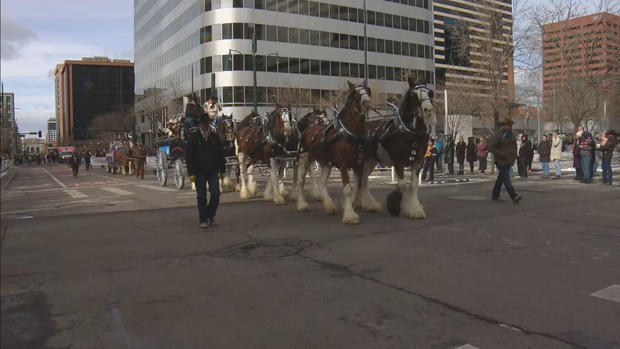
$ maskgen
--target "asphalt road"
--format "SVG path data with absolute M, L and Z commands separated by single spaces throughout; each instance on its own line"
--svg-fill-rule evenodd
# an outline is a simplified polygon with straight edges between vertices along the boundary
M 360 226 L 344 226 L 338 216 L 325 216 L 315 201 L 309 214 L 296 212 L 293 204 L 277 207 L 259 200 L 239 202 L 235 193 L 225 194 L 218 216 L 218 226 L 205 231 L 198 228 L 192 191 L 158 187 L 150 175 L 143 183 L 129 177 L 108 175 L 99 170 L 73 178 L 66 166 L 20 168 L 2 195 L 1 293 L 2 297 L 2 348 L 48 347 L 109 348 L 620 348 L 620 187 L 576 184 L 570 180 L 515 180 L 516 188 L 525 198 L 518 206 L 488 200 L 492 178 L 476 177 L 466 184 L 426 186 L 420 193 L 429 218 L 415 221 L 374 213 L 362 213 Z M 383 199 L 390 188 L 380 175 L 372 192 Z M 340 200 L 336 182 L 329 190 Z

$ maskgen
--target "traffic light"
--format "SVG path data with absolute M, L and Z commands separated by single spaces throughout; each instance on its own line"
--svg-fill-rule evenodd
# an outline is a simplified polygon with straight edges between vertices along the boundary
M 42 132 L 40 129 L 38 132 L 38 138 L 42 138 Z

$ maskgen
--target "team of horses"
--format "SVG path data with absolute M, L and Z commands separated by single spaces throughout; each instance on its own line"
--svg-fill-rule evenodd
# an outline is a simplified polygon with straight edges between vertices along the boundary
M 338 211 L 326 187 L 334 166 L 340 173 L 344 197 L 342 221 L 348 224 L 356 224 L 361 221 L 354 209 L 359 208 L 368 211 L 380 211 L 382 206 L 373 197 L 368 186 L 368 179 L 377 164 L 394 167 L 398 179 L 395 191 L 388 195 L 386 208 L 393 215 L 400 215 L 410 218 L 425 218 L 425 213 L 418 197 L 419 182 L 417 178 L 422 166 L 429 136 L 425 118 L 433 110 L 433 91 L 409 78 L 407 87 L 399 106 L 388 100 L 395 113 L 387 120 L 368 121 L 366 117 L 371 108 L 372 92 L 368 86 L 349 82 L 344 107 L 338 111 L 332 123 L 328 122 L 325 111 L 316 109 L 296 121 L 289 107 L 280 105 L 265 117 L 251 113 L 236 126 L 231 116 L 224 116 L 217 126 L 217 133 L 227 146 L 227 152 L 234 153 L 231 145 L 233 136 L 239 163 L 240 199 L 246 200 L 257 195 L 257 185 L 253 172 L 256 164 L 267 164 L 271 171 L 263 195 L 264 199 L 283 206 L 288 198 L 296 199 L 297 211 L 309 211 L 309 206 L 304 192 L 306 177 L 310 173 L 313 197 L 321 201 L 326 214 L 333 215 Z M 282 180 L 286 163 L 291 158 L 297 158 L 296 185 L 290 196 Z M 313 163 L 318 163 L 320 167 L 320 177 L 316 178 Z M 410 167 L 411 176 L 407 185 L 404 169 Z M 354 178 L 352 182 L 349 173 L 350 169 Z

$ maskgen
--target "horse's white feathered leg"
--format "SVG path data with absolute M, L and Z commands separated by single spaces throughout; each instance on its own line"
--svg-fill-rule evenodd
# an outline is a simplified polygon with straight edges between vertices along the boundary
M 280 190 L 279 179 L 281 171 L 279 171 L 281 167 L 280 160 L 274 158 L 270 158 L 271 168 L 271 182 L 273 189 L 273 200 L 274 204 L 278 205 L 282 205 L 287 204 Z
M 343 223 L 348 224 L 357 224 L 360 222 L 360 218 L 354 210 L 353 205 L 353 200 L 355 194 L 351 183 L 347 183 L 343 189 L 343 215 L 342 219 Z
M 245 200 L 249 199 L 249 192 L 248 187 L 246 181 L 247 174 L 246 161 L 246 157 L 244 153 L 240 152 L 238 155 L 238 158 L 240 170 L 240 179 L 241 183 L 240 194 L 240 198 L 241 200 Z
M 312 195 L 315 200 L 321 200 L 321 192 L 319 184 L 317 178 L 317 174 L 314 167 L 314 163 L 309 163 L 305 166 L 309 171 L 310 175 L 312 190 Z
M 254 166 L 255 165 L 249 165 L 247 169 L 247 175 L 248 189 L 250 197 L 255 197 L 257 192 L 257 183 L 253 174 Z
M 305 177 L 308 170 L 308 165 L 312 166 L 309 162 L 310 153 L 302 153 L 299 155 L 298 168 L 298 174 L 296 191 L 297 193 L 297 211 L 309 211 L 309 206 L 305 198 L 304 191 Z
M 323 207 L 326 214 L 330 215 L 334 215 L 337 210 L 335 205 L 333 201 L 329 195 L 327 188 L 327 184 L 330 176 L 332 167 L 327 165 L 321 167 L 321 171 L 320 188 Z
M 417 174 L 418 170 L 416 167 L 411 169 L 411 179 L 409 187 L 403 194 L 403 200 L 401 208 L 401 212 L 404 217 L 415 219 L 420 219 L 427 218 L 423 207 L 419 201 L 418 195 L 419 183 Z

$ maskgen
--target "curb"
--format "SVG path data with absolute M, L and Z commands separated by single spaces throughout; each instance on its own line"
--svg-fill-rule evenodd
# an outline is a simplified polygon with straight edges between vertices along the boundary
M 5 190 L 7 186 L 11 183 L 14 177 L 16 170 L 15 166 L 11 166 L 3 172 L 2 171 L 2 176 L 0 179 L 0 184 L 1 190 Z

